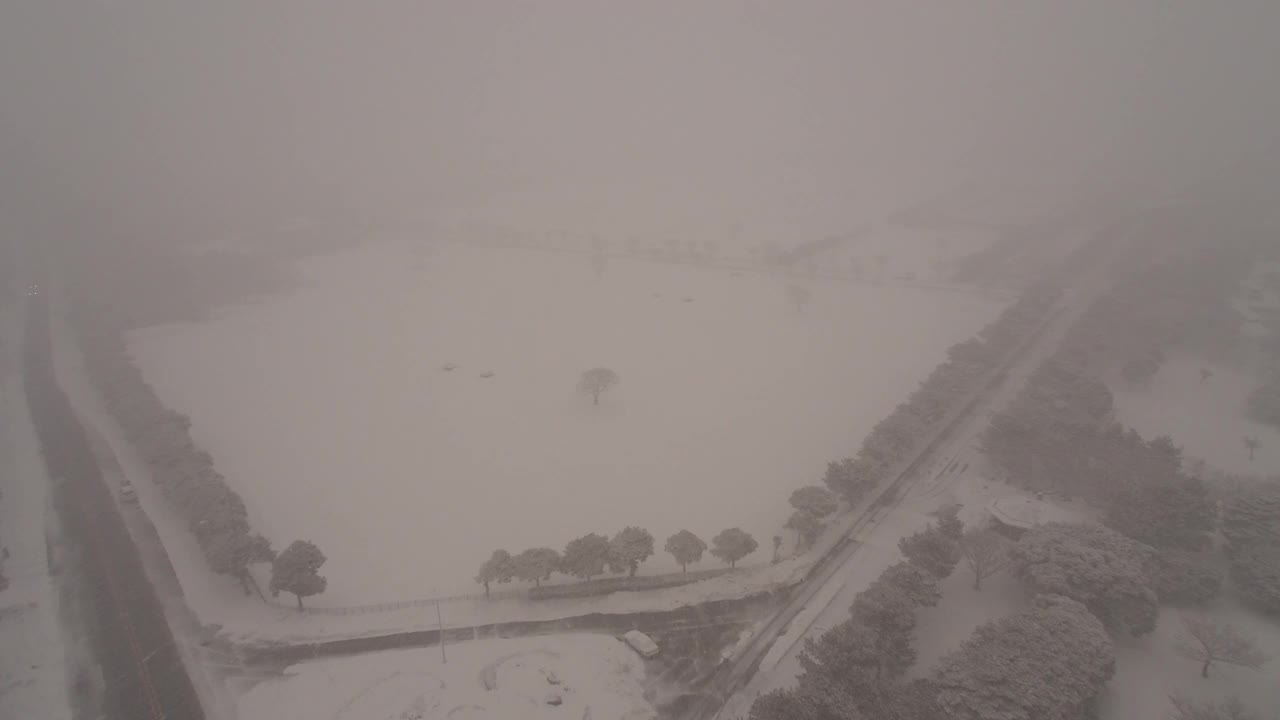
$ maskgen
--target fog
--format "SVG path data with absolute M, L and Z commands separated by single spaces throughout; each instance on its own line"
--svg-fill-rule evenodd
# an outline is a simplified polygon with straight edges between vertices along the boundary
M 308 718 L 805 718 L 1245 720 L 1280 704 L 1280 466 L 1280 2 L 1269 0 L 806 1 L 0 0 L 0 717 L 288 720 Z
M 1265 0 L 1213 4 L 1187 0 L 1141 2 L 771 3 L 758 0 L 694 3 L 284 2 L 10 1 L 0 10 L 1 186 L 7 224 L 78 243 L 119 235 L 161 243 L 268 230 L 297 217 L 388 223 L 461 216 L 614 234 L 714 233 L 721 238 L 783 235 L 796 241 L 845 230 L 894 210 L 974 187 L 1050 188 L 1055 192 L 1120 193 L 1146 205 L 1206 193 L 1264 196 L 1274 190 L 1280 159 L 1280 93 L 1272 75 L 1280 62 L 1280 8 Z

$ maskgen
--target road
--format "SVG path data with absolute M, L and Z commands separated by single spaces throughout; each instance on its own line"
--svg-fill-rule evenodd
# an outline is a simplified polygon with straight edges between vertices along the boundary
M 43 294 L 28 298 L 23 371 L 29 407 L 53 483 L 54 506 L 75 559 L 76 585 L 81 589 L 76 599 L 86 618 L 93 649 L 100 665 L 101 717 L 125 720 L 201 720 L 205 716 L 154 590 L 143 569 L 135 546 L 123 523 L 110 488 L 104 480 L 85 431 L 57 380 L 53 365 L 49 302 Z
M 991 414 L 1007 405 L 1024 385 L 1030 374 L 1052 355 L 1067 332 L 1098 295 L 1111 286 L 1111 265 L 1101 258 L 1073 283 L 1043 326 L 993 378 L 984 390 L 906 467 L 891 485 L 898 487 L 897 499 L 892 505 L 866 511 L 826 561 L 822 562 L 737 659 L 727 664 L 708 685 L 701 701 L 690 707 L 684 717 L 691 720 L 712 717 L 727 719 L 746 717 L 752 701 L 760 694 L 791 685 L 800 670 L 798 660 L 805 639 L 815 637 L 846 618 L 852 598 L 878 577 L 880 570 L 898 559 L 894 544 L 883 541 L 868 545 L 865 541 L 906 502 L 922 493 L 935 494 L 982 460 L 977 441 Z M 1116 252 L 1123 243 L 1112 245 L 1110 253 Z

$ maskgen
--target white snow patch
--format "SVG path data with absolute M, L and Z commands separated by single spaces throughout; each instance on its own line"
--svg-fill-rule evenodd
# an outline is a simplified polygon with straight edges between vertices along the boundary
M 1225 365 L 1205 362 L 1186 354 L 1172 354 L 1145 388 L 1134 388 L 1120 382 L 1112 383 L 1118 420 L 1131 426 L 1147 438 L 1168 435 L 1182 448 L 1186 457 L 1204 459 L 1211 467 L 1233 473 L 1268 476 L 1280 473 L 1280 430 L 1252 421 L 1246 417 L 1247 399 L 1257 382 L 1250 375 Z M 1252 462 L 1244 442 L 1246 436 L 1258 438 L 1259 446 Z M 1200 368 L 1208 368 L 1213 374 L 1208 380 L 1201 382 Z
M 309 662 L 287 668 L 284 678 L 262 682 L 245 693 L 239 703 L 240 720 L 391 720 L 480 719 L 505 720 L 512 718 L 580 720 L 584 718 L 638 720 L 656 717 L 656 712 L 644 696 L 644 662 L 618 639 L 602 635 L 565 635 L 533 638 L 476 641 L 446 647 L 447 663 L 442 661 L 439 648 L 384 652 L 356 657 Z

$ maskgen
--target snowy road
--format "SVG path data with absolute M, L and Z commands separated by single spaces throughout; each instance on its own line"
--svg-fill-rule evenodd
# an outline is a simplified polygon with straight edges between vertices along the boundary
M 93 648 L 101 667 L 101 682 L 104 693 L 104 716 L 135 720 L 199 719 L 205 716 L 153 588 L 143 570 L 136 549 L 118 514 L 112 495 L 93 456 L 86 433 L 57 382 L 52 363 L 48 300 L 42 295 L 29 300 L 25 376 L 28 400 L 51 477 L 56 478 L 55 501 L 69 544 L 75 545 L 76 567 L 83 571 L 78 599 L 90 617 Z

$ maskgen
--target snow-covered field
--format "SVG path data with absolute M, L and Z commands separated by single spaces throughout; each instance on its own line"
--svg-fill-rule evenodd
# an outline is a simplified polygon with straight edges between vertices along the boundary
M 644 662 L 620 641 L 607 635 L 559 635 L 551 637 L 477 641 L 446 647 L 447 664 L 437 648 L 384 652 L 356 657 L 309 662 L 288 668 L 282 678 L 264 681 L 248 691 L 239 701 L 240 720 L 431 720 L 448 718 L 454 720 L 560 719 L 638 720 L 656 717 L 656 713 L 644 696 Z
M 166 404 L 192 416 L 194 436 L 246 500 L 252 523 L 280 546 L 298 538 L 314 540 L 328 556 L 329 591 L 315 605 L 350 605 L 472 591 L 471 575 L 493 548 L 561 547 L 575 536 L 641 524 L 655 535 L 659 554 L 643 568 L 651 572 L 674 569 L 660 548 L 667 535 L 686 527 L 708 540 L 725 527 L 742 526 L 766 547 L 788 514 L 787 496 L 796 486 L 819 481 L 827 461 L 853 453 L 866 433 L 927 375 L 953 343 L 968 337 L 999 311 L 999 304 L 952 292 L 817 282 L 803 311 L 789 305 L 785 280 L 756 274 L 612 259 L 599 277 L 582 256 L 526 250 L 488 250 L 449 245 L 426 257 L 402 247 L 377 245 L 308 260 L 300 290 L 258 304 L 226 309 L 209 323 L 143 329 L 131 337 L 132 352 Z M 622 381 L 595 405 L 573 391 L 582 370 L 601 365 L 616 369 Z
M 1280 431 L 1246 418 L 1247 397 L 1256 382 L 1250 375 L 1224 365 L 1203 362 L 1187 354 L 1171 355 L 1145 388 L 1132 388 L 1119 381 L 1112 383 L 1118 419 L 1148 437 L 1168 435 L 1183 449 L 1185 457 L 1203 459 L 1213 468 L 1239 474 L 1260 475 L 1280 474 Z M 1246 436 L 1257 438 L 1259 445 L 1252 462 L 1244 442 Z M 1212 371 L 1212 376 L 1202 384 L 1200 374 L 1202 366 Z

